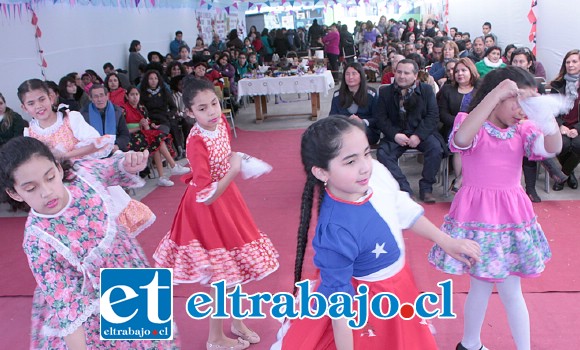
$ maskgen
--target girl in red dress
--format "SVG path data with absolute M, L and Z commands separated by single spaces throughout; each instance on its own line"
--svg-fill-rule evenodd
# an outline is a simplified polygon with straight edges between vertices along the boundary
M 233 181 L 240 171 L 242 159 L 239 154 L 231 151 L 229 125 L 221 111 L 220 103 L 211 82 L 188 77 L 184 81 L 183 99 L 188 117 L 196 118 L 196 124 L 192 127 L 186 143 L 186 153 L 192 172 L 184 177 L 188 186 L 179 206 L 170 231 L 161 241 L 154 255 L 157 266 L 174 269 L 174 281 L 178 283 L 201 283 L 205 286 L 224 279 L 228 288 L 265 277 L 278 269 L 277 253 L 269 238 L 258 229 L 237 187 Z M 223 331 L 223 320 L 211 318 L 210 322 L 207 349 L 245 349 L 252 343 L 260 342 L 260 336 L 246 327 L 242 321 L 233 319 L 230 331 L 239 339 L 227 338 Z

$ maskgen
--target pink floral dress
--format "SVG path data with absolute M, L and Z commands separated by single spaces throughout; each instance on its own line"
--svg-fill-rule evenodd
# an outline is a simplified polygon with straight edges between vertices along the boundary
M 546 152 L 543 146 L 544 136 L 531 122 L 524 121 L 507 129 L 500 129 L 486 121 L 476 135 L 472 145 L 464 149 L 457 148 L 452 141 L 461 123 L 469 116 L 465 113 L 459 113 L 456 117 L 449 144 L 451 151 L 461 153 L 462 160 L 463 184 L 455 197 L 441 229 L 452 237 L 471 239 L 479 243 L 482 251 L 481 262 L 475 264 L 470 268 L 446 254 L 440 246 L 433 246 L 428 259 L 437 269 L 453 274 L 468 273 L 477 278 L 490 281 L 501 281 L 510 275 L 525 277 L 535 277 L 541 273 L 552 254 L 547 240 L 534 212 L 531 202 L 521 185 L 522 161 L 524 155 L 531 160 L 538 160 L 555 156 Z
M 149 265 L 139 244 L 116 220 L 121 208 L 113 202 L 107 187 L 117 185 L 134 187 L 142 185 L 142 179 L 123 170 L 123 155 L 116 155 L 109 159 L 87 161 L 77 165 L 76 177 L 65 185 L 69 195 L 69 203 L 62 211 L 54 215 L 43 215 L 31 210 L 26 223 L 23 247 L 37 285 L 33 298 L 32 319 L 31 349 L 67 349 L 63 338 L 80 327 L 84 328 L 88 349 L 177 349 L 175 342 L 167 341 L 102 341 L 99 334 L 100 322 L 99 318 L 100 268 L 141 268 Z
M 92 144 L 99 148 L 96 152 L 71 160 L 79 162 L 89 159 L 97 159 L 107 157 L 111 152 L 114 146 L 115 140 L 115 135 L 106 135 L 100 136 L 97 130 L 85 121 L 83 116 L 79 112 L 73 111 L 67 111 L 66 116 L 60 110 L 57 114 L 57 122 L 46 128 L 42 128 L 34 118 L 30 123 L 30 126 L 24 130 L 24 135 L 38 139 L 47 145 L 56 155 L 66 153 L 78 148 Z M 151 225 L 155 221 L 156 217 L 148 207 L 142 203 L 130 198 L 121 187 L 117 186 L 118 187 L 110 189 L 110 193 L 115 196 L 115 203 L 121 203 L 126 208 L 118 217 L 119 222 L 127 227 L 132 235 L 136 236 Z

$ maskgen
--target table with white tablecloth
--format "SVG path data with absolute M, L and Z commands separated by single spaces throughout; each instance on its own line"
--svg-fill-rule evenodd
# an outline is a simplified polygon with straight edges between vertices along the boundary
M 238 82 L 238 99 L 244 96 L 253 96 L 256 110 L 256 123 L 262 122 L 265 118 L 275 116 L 267 114 L 267 109 L 266 96 L 270 95 L 300 93 L 311 93 L 311 105 L 312 111 L 310 115 L 313 121 L 317 119 L 320 108 L 320 92 L 326 96 L 335 86 L 333 77 L 330 71 L 326 71 L 320 74 L 310 74 L 282 77 L 267 77 L 255 79 L 248 78 L 242 79 Z M 289 114 L 293 116 L 299 114 Z

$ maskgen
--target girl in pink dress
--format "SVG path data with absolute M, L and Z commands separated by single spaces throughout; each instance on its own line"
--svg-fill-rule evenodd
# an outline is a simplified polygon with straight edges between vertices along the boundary
M 561 150 L 562 141 L 555 118 L 550 118 L 542 123 L 523 119 L 525 115 L 519 103 L 537 94 L 535 79 L 529 73 L 518 67 L 510 66 L 491 71 L 486 75 L 469 108 L 470 114 L 458 113 L 449 140 L 450 150 L 460 153 L 463 161 L 463 183 L 453 202 L 441 229 L 452 237 L 472 239 L 479 243 L 482 252 L 481 261 L 470 267 L 452 258 L 436 245 L 429 254 L 429 260 L 437 269 L 454 274 L 470 273 L 470 289 L 465 303 L 464 336 L 455 349 L 462 350 L 484 349 L 480 338 L 480 334 L 489 298 L 495 285 L 506 310 L 511 331 L 518 350 L 530 349 L 530 332 L 528 311 L 522 294 L 520 277 L 536 277 L 545 269 L 545 263 L 552 257 L 549 245 L 533 210 L 532 204 L 521 185 L 522 160 L 525 155 L 532 161 L 552 157 Z
M 143 180 L 134 174 L 146 167 L 148 153 L 117 153 L 110 158 L 89 160 L 75 163 L 74 173 L 69 161 L 58 163 L 46 144 L 31 137 L 17 137 L 5 144 L 0 151 L 0 191 L 12 205 L 19 204 L 29 207 L 30 211 L 25 227 L 23 246 L 31 270 L 37 284 L 33 297 L 32 314 L 31 349 L 69 350 L 82 349 L 177 349 L 177 342 L 148 340 L 134 341 L 120 340 L 112 341 L 100 339 L 99 297 L 100 293 L 100 268 L 144 268 L 149 266 L 139 243 L 116 221 L 120 211 L 107 189 L 115 185 L 138 187 L 143 185 Z
M 58 158 L 69 159 L 75 161 L 80 161 L 88 159 L 95 159 L 107 157 L 113 149 L 115 140 L 115 135 L 107 135 L 101 136 L 93 127 L 88 124 L 80 113 L 75 111 L 55 111 L 53 96 L 49 94 L 48 88 L 44 82 L 38 79 L 32 79 L 24 82 L 18 87 L 18 96 L 22 103 L 22 108 L 33 118 L 30 122 L 30 126 L 24 129 L 24 136 L 29 136 L 40 140 L 45 143 Z M 152 224 L 155 220 L 155 216 L 147 206 L 129 197 L 122 188 L 118 186 L 109 190 L 116 195 L 116 203 L 126 208 L 118 217 L 119 222 L 127 227 L 132 234 L 136 236 Z
M 196 124 L 192 127 L 186 143 L 186 153 L 192 172 L 184 177 L 188 186 L 179 206 L 170 231 L 161 241 L 154 255 L 156 266 L 173 268 L 175 283 L 200 283 L 204 286 L 224 279 L 228 288 L 265 277 L 278 269 L 277 252 L 269 238 L 257 228 L 249 210 L 233 180 L 240 172 L 242 160 L 239 154 L 231 151 L 229 126 L 222 112 L 213 85 L 209 81 L 188 77 L 184 82 L 183 98 L 188 116 L 196 119 Z M 238 340 L 227 337 L 223 331 L 223 320 L 211 318 L 210 322 L 207 349 L 240 350 L 260 341 L 260 337 L 245 326 L 242 320 L 233 320 L 231 330 L 234 335 L 239 336 Z

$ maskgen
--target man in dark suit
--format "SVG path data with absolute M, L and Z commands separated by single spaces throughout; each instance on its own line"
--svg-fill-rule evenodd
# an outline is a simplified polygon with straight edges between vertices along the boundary
M 395 83 L 380 89 L 376 111 L 376 119 L 379 127 L 384 135 L 377 152 L 377 157 L 380 162 L 387 167 L 399 184 L 401 189 L 412 194 L 410 185 L 398 164 L 398 160 L 404 152 L 410 149 L 416 149 L 424 154 L 424 162 L 421 181 L 419 181 L 420 199 L 427 203 L 435 203 L 432 190 L 443 154 L 442 140 L 437 130 L 439 119 L 438 105 L 432 87 L 418 80 L 418 66 L 414 60 L 404 59 L 397 64 L 395 72 Z

